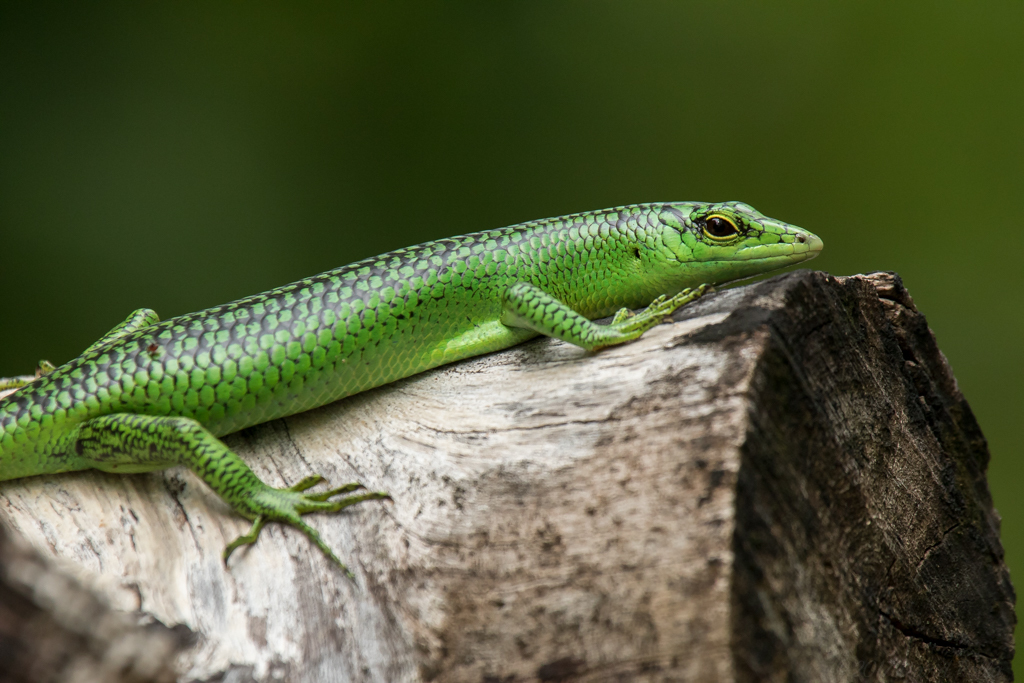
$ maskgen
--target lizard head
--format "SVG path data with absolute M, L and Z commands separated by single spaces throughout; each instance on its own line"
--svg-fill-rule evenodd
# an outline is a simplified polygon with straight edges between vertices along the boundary
M 823 247 L 822 240 L 809 231 L 763 215 L 748 205 L 740 202 L 706 203 L 679 202 L 662 205 L 658 218 L 664 227 L 662 238 L 668 260 L 687 265 L 687 282 L 716 284 L 749 277 L 808 260 L 818 255 Z

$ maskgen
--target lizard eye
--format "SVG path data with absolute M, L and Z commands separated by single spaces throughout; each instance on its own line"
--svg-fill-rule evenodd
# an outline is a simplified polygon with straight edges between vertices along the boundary
M 721 215 L 712 215 L 705 220 L 704 231 L 710 237 L 720 239 L 733 237 L 739 232 L 737 227 L 733 221 L 726 217 Z

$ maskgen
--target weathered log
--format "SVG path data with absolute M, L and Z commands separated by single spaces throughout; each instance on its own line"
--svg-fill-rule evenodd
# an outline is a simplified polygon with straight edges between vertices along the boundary
M 309 520 L 358 575 L 350 582 L 295 530 L 269 526 L 257 544 L 237 553 L 224 569 L 221 548 L 248 527 L 186 470 L 123 477 L 90 472 L 4 483 L 0 489 L 0 519 L 118 606 L 194 630 L 198 642 L 181 657 L 182 680 L 255 681 L 1010 681 L 1014 599 L 985 476 L 988 454 L 983 436 L 925 322 L 897 277 L 887 274 L 839 278 L 803 271 L 707 296 L 633 343 L 591 354 L 547 338 L 436 370 L 317 410 L 247 430 L 226 439 L 269 483 L 290 484 L 312 472 L 392 492 L 394 504 L 367 503 L 335 516 L 313 516 Z
M 0 528 L 0 683 L 172 683 L 176 678 L 174 662 L 175 653 L 189 643 L 191 634 L 184 626 L 172 630 L 143 614 L 133 614 L 110 610 L 103 600 L 46 561 L 37 553 Z

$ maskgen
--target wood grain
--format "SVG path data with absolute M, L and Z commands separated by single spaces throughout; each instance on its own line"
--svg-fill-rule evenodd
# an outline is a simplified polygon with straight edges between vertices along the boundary
M 182 681 L 696 681 L 1011 680 L 1013 597 L 984 476 L 988 450 L 926 323 L 896 277 L 886 274 L 840 278 L 800 271 L 708 296 L 633 343 L 591 354 L 556 340 L 541 340 L 437 370 L 297 416 L 255 427 L 225 439 L 266 481 L 281 486 L 318 472 L 336 484 L 354 481 L 391 492 L 394 503 L 366 503 L 339 515 L 308 518 L 358 577 L 350 582 L 295 530 L 269 526 L 256 545 L 236 553 L 226 570 L 220 559 L 223 546 L 249 527 L 186 470 L 123 477 L 90 472 L 9 482 L 0 485 L 0 519 L 61 568 L 101 593 L 119 610 L 139 610 L 168 625 L 183 624 L 196 633 L 196 644 L 179 657 Z

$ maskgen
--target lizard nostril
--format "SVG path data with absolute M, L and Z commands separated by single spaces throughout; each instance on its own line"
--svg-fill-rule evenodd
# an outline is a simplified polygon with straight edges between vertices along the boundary
M 797 241 L 801 243 L 805 243 L 806 241 L 806 236 L 801 234 L 796 236 Z

